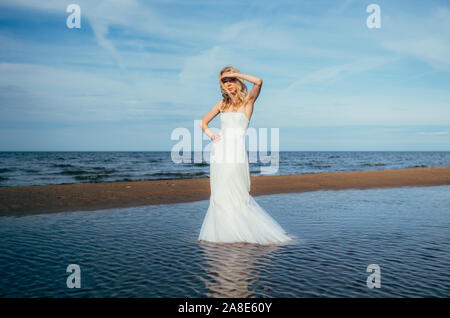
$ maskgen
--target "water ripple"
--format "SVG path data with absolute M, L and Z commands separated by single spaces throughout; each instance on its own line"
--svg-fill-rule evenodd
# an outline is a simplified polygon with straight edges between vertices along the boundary
M 200 226 L 208 205 L 208 201 L 85 212 L 75 212 L 17 217 L 0 217 L 0 273 L 0 297 L 258 297 L 449 297 L 450 279 L 447 273 L 450 263 L 450 210 L 450 186 L 407 188 L 329 191 L 261 196 L 256 199 L 289 233 L 297 238 L 293 244 L 269 246 L 249 244 L 214 244 L 197 241 Z M 82 289 L 69 289 L 66 285 L 68 264 L 77 264 L 81 267 Z M 369 264 L 378 264 L 381 269 L 381 289 L 370 289 L 365 285 L 368 274 L 365 270 Z

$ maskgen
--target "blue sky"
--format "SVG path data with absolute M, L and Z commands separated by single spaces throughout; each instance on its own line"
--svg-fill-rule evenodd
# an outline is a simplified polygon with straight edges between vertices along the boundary
M 448 1 L 233 1 L 190 1 L 186 0 L 146 1 L 126 0 L 104 1 L 56 1 L 0 0 L 0 151 L 85 151 L 170 150 L 176 142 L 169 138 L 174 128 L 185 127 L 193 133 L 195 120 L 200 120 L 221 97 L 217 74 L 224 65 L 233 65 L 242 72 L 264 78 L 263 86 L 249 126 L 257 128 L 279 128 L 281 150 L 400 150 L 450 150 L 450 5 Z M 71 2 L 81 6 L 81 29 L 68 29 L 66 8 Z M 381 9 L 381 29 L 371 29 L 366 26 L 367 5 L 377 3 Z M 217 128 L 221 125 L 217 116 L 209 125 Z M 253 84 L 247 82 L 249 91 Z

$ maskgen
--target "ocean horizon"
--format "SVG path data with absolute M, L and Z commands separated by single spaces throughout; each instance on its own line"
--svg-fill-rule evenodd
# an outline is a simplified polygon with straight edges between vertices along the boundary
M 118 182 L 205 178 L 209 177 L 210 170 L 209 163 L 209 152 L 197 153 L 191 152 L 191 161 L 179 163 L 172 162 L 171 151 L 23 151 L 0 152 L 0 187 L 9 187 L 42 185 Z M 265 175 L 262 167 L 276 166 L 275 172 L 269 175 L 311 174 L 318 173 L 399 169 L 450 166 L 450 151 L 279 151 L 279 160 L 262 164 L 258 152 L 248 153 L 251 177 Z M 194 162 L 194 157 L 201 158 L 201 162 Z

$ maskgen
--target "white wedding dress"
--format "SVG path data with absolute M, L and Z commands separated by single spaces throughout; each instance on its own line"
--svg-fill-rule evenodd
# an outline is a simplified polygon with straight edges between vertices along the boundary
M 245 143 L 245 136 L 249 122 L 247 116 L 242 112 L 221 112 L 221 138 L 213 143 L 210 154 L 210 183 L 211 193 L 209 206 L 202 224 L 198 240 L 203 241 L 221 243 L 232 243 L 243 242 L 261 244 L 270 244 L 287 242 L 292 239 L 283 229 L 254 199 L 249 193 L 250 189 L 250 175 L 248 159 Z

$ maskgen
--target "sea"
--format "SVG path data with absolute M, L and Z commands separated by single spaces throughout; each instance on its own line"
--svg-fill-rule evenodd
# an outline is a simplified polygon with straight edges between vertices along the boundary
M 66 297 L 85 298 L 109 297 L 152 298 L 261 298 L 358 297 L 369 298 L 450 297 L 450 185 L 366 189 L 324 190 L 308 192 L 265 195 L 255 197 L 256 202 L 274 218 L 294 240 L 287 244 L 266 246 L 253 244 L 212 244 L 198 241 L 199 231 L 209 205 L 209 200 L 89 211 L 77 211 L 20 216 L 0 216 L 0 298 Z M 209 162 L 175 163 L 171 152 L 1 152 L 0 157 L 0 179 L 2 187 L 33 185 L 197 178 L 209 177 Z M 450 166 L 450 152 L 300 152 L 280 152 L 278 175 L 331 172 Z M 252 176 L 262 175 L 262 164 L 250 163 Z
M 180 155 L 169 151 L 163 152 L 152 151 L 146 152 L 115 152 L 0 152 L 0 187 L 87 183 L 120 182 L 155 180 L 204 178 L 210 177 L 209 152 L 193 152 Z M 408 168 L 450 166 L 450 151 L 283 151 L 276 153 L 268 153 L 248 152 L 250 171 L 251 176 L 272 175 L 308 174 L 331 172 L 401 169 Z
M 197 239 L 209 202 L 205 200 L 186 203 L 168 204 L 90 211 L 78 211 L 24 216 L 20 217 L 8 216 L 0 217 L 0 297 L 11 298 L 58 297 L 195 298 L 251 298 L 358 297 L 369 298 L 450 297 L 450 186 L 429 186 L 368 189 L 334 190 L 258 196 L 254 198 L 293 238 L 291 243 L 282 245 L 226 244 L 200 243 Z

